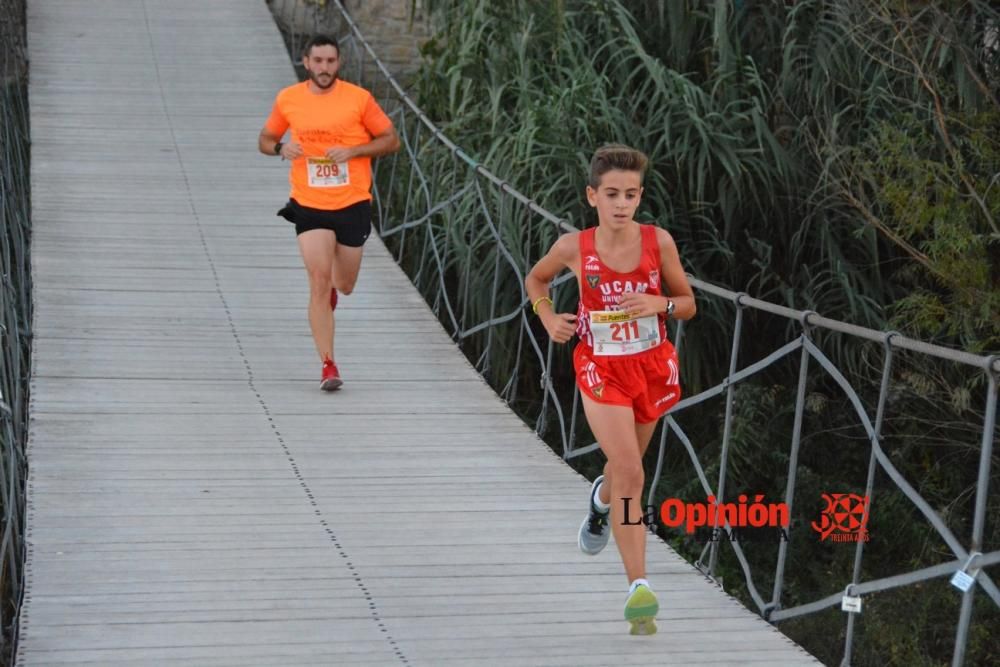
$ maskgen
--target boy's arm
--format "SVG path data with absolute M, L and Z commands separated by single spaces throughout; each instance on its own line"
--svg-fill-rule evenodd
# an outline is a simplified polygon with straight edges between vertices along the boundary
M 640 317 L 666 313 L 670 300 L 675 305 L 671 318 L 687 320 L 693 317 L 696 311 L 694 295 L 680 261 L 676 246 L 670 234 L 661 228 L 656 228 L 656 235 L 660 252 L 660 269 L 663 295 L 654 295 L 636 292 L 624 293 L 619 304 L 634 317 Z
M 565 234 L 557 240 L 547 254 L 535 264 L 525 279 L 525 287 L 530 303 L 554 342 L 563 343 L 569 340 L 575 332 L 575 315 L 568 313 L 556 313 L 549 297 L 549 286 L 553 279 L 565 268 L 573 268 L 578 246 L 578 233 Z
M 676 245 L 671 235 L 665 230 L 657 227 L 656 231 L 660 249 L 661 265 L 661 274 L 664 287 L 664 292 L 675 305 L 672 317 L 676 319 L 685 320 L 691 319 L 695 314 L 697 309 L 694 294 L 681 263 Z

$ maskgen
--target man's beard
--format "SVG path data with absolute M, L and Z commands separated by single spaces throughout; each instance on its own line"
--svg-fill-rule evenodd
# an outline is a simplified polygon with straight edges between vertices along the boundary
M 318 87 L 325 90 L 331 87 L 337 80 L 337 76 L 328 74 L 329 78 L 328 82 L 324 85 L 320 80 L 318 75 L 310 71 L 309 76 L 312 82 Z

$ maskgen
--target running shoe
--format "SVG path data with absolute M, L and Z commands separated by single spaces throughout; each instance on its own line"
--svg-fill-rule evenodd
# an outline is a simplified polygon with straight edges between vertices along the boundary
M 625 620 L 630 623 L 630 635 L 651 635 L 656 633 L 657 629 L 655 621 L 655 617 L 659 609 L 657 597 L 647 585 L 639 584 L 629 596 L 626 602 L 624 612 Z
M 589 511 L 579 529 L 578 544 L 582 552 L 589 555 L 595 555 L 604 549 L 608 542 L 610 536 L 609 511 L 601 512 L 594 503 L 595 496 L 600 485 L 603 480 L 603 474 L 594 480 L 589 498 Z
M 338 294 L 336 288 L 331 288 L 330 303 L 331 311 L 335 310 L 337 306 L 338 300 Z
M 322 371 L 322 376 L 320 388 L 325 391 L 332 391 L 338 389 L 342 386 L 343 382 L 339 375 L 337 367 L 332 360 L 327 359 L 323 362 Z

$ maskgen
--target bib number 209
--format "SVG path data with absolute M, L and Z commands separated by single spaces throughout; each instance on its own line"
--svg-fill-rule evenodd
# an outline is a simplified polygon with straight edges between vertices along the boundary
M 348 164 L 344 162 L 337 163 L 325 158 L 317 158 L 311 157 L 306 160 L 310 187 L 340 187 L 349 184 Z
M 319 178 L 336 178 L 340 176 L 339 164 L 320 164 L 316 166 L 316 176 Z

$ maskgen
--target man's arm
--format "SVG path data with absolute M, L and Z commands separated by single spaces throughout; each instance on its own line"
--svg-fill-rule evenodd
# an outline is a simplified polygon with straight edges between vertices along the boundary
M 260 133 L 258 141 L 258 147 L 260 152 L 266 155 L 274 156 L 278 154 L 274 149 L 281 136 L 277 136 L 265 126 Z M 303 152 L 301 146 L 297 143 L 289 142 L 282 144 L 280 153 L 281 157 L 287 160 L 293 160 L 302 156 Z
M 270 131 L 265 127 L 260 132 L 258 140 L 258 148 L 261 153 L 272 156 L 277 155 L 274 149 L 280 138 Z
M 393 153 L 399 150 L 401 144 L 393 126 L 390 126 L 386 131 L 374 137 L 372 141 L 356 148 L 359 152 L 357 157 L 377 157 Z
M 368 157 L 373 158 L 393 153 L 400 149 L 400 143 L 394 127 L 390 125 L 385 131 L 377 135 L 368 143 L 352 147 L 337 146 L 332 147 L 326 151 L 326 156 L 336 162 L 344 162 L 357 157 Z

